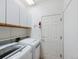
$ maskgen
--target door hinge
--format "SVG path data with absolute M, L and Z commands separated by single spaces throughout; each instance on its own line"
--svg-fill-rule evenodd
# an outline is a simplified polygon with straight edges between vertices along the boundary
M 62 58 L 62 54 L 60 54 L 60 58 Z
M 60 21 L 62 21 L 62 18 L 60 18 Z
M 63 38 L 61 35 L 60 37 L 61 41 Z

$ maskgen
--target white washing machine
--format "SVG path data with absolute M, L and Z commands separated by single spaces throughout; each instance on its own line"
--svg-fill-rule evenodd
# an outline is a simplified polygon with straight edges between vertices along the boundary
M 5 45 L 0 47 L 0 59 L 32 59 L 32 47 L 28 45 L 24 45 L 16 43 L 10 43 L 12 44 Z
M 29 46 L 27 46 L 20 51 L 14 55 L 8 58 L 9 59 L 32 59 L 32 48 Z
M 32 58 L 33 59 L 40 59 L 40 40 L 38 40 L 30 38 L 27 38 L 22 40 L 18 43 L 25 45 L 28 45 L 32 47 L 32 53 L 33 51 Z

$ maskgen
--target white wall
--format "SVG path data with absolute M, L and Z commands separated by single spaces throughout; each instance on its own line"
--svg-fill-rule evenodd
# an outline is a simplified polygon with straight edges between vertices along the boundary
M 32 35 L 31 34 L 31 29 L 27 29 L 17 28 L 3 27 L 0 27 L 0 41 L 9 40 L 10 39 L 14 39 L 20 37 L 24 37 Z
M 32 36 L 33 38 L 40 39 L 41 38 L 40 35 L 41 37 L 40 33 L 41 35 L 40 30 L 38 27 L 38 23 L 41 19 L 42 16 L 44 16 L 48 15 L 61 13 L 63 10 L 63 8 L 64 0 L 38 0 L 40 1 L 36 2 L 36 5 L 30 8 L 29 11 L 32 16 L 33 23 L 31 24 L 33 25 Z
M 78 21 L 77 17 L 78 19 L 77 15 L 78 11 L 77 13 L 77 0 L 72 0 L 69 6 L 66 10 L 64 14 L 64 59 L 78 59 L 77 55 L 78 51 L 77 52 L 78 47 L 77 46 L 78 40 L 77 36 L 78 38 L 77 34 L 78 36 L 77 32 L 78 33 L 77 29 L 79 29 L 77 27 Z M 70 1 L 66 0 L 65 0 L 65 6 L 67 6 L 67 3 Z

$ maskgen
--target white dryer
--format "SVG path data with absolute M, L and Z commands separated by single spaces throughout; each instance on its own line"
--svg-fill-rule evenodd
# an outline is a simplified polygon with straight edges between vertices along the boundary
M 18 43 L 25 45 L 28 45 L 32 47 L 32 51 L 33 55 L 32 53 L 32 59 L 39 59 L 40 57 L 40 40 L 38 40 L 30 38 L 27 38 L 22 40 Z

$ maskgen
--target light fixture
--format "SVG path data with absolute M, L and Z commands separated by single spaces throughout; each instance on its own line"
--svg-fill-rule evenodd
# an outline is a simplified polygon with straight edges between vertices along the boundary
M 36 3 L 32 0 L 26 0 L 26 2 L 30 5 L 34 5 Z

